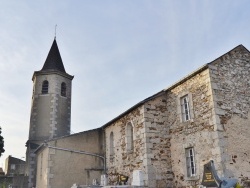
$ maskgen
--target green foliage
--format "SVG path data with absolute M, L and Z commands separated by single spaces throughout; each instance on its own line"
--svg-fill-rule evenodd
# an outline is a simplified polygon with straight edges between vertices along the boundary
M 0 126 L 0 158 L 5 151 L 4 148 L 4 139 L 2 135 L 1 136 L 2 131 Z
M 9 188 L 12 183 L 12 178 L 6 178 L 2 177 L 1 179 L 0 177 L 0 188 Z
M 238 182 L 235 187 L 236 188 L 243 188 L 243 186 L 241 186 Z

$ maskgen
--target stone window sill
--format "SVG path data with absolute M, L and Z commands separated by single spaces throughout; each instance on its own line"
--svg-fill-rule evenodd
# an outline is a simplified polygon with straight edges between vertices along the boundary
M 44 94 L 40 93 L 42 94 L 39 94 L 39 96 L 49 96 L 49 93 Z
M 128 155 L 129 154 L 132 154 L 133 152 L 133 150 L 127 150 Z
M 187 181 L 196 181 L 200 179 L 199 175 L 195 175 L 197 176 L 185 177 L 186 182 Z
M 191 118 L 191 119 L 184 121 L 182 119 L 181 123 L 186 124 L 194 122 L 194 118 Z

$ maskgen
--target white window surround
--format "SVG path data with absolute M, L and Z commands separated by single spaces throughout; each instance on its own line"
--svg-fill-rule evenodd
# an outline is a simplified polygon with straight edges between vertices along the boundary
M 198 164 L 197 166 L 199 159 L 198 161 L 198 156 L 196 154 L 195 148 L 195 144 L 193 143 L 188 142 L 184 144 L 183 145 L 183 158 L 185 161 L 182 167 L 184 167 L 183 168 L 185 172 L 185 180 L 190 181 L 195 181 L 199 180 L 200 175 L 199 177 L 198 173 L 199 174 Z M 193 158 L 191 162 L 190 154 L 190 150 L 192 149 Z M 193 173 L 192 173 L 191 169 L 192 171 L 191 167 L 193 167 Z M 191 163 L 192 161 L 192 165 Z
M 132 123 L 133 122 L 129 122 L 127 123 L 125 129 L 126 127 L 126 135 L 125 140 L 127 152 L 133 152 L 134 146 L 134 142 L 133 144 L 134 139 L 133 139 L 134 137 L 133 132 L 134 134 L 133 127 L 134 127 Z
M 180 122 L 187 122 L 191 120 L 192 121 L 194 117 L 193 102 L 192 98 L 192 94 L 189 92 L 181 92 L 177 97 L 177 112 L 179 116 L 180 120 Z M 183 103 L 185 102 L 186 104 Z

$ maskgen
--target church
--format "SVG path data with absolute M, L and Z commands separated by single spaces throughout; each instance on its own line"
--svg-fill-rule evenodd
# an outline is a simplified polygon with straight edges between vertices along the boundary
M 236 179 L 241 186 L 250 187 L 250 97 L 250 52 L 242 45 L 238 46 L 211 62 L 206 64 L 172 85 L 139 102 L 118 116 L 96 129 L 70 134 L 71 108 L 71 85 L 74 77 L 66 72 L 55 38 L 41 71 L 35 71 L 32 78 L 33 84 L 33 90 L 30 121 L 29 137 L 26 143 L 27 148 L 26 155 L 26 172 L 28 176 L 28 188 L 70 188 L 73 184 L 82 185 L 117 185 L 117 175 L 123 175 L 128 177 L 128 185 L 151 188 L 180 187 L 209 187 L 204 180 L 204 166 L 212 161 L 217 177 L 210 177 L 206 180 L 214 183 L 213 187 L 219 187 L 221 178 Z

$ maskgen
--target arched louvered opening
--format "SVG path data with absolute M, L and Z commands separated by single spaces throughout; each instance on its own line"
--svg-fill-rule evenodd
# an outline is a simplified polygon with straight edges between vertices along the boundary
M 63 82 L 61 85 L 61 96 L 67 97 L 66 96 L 66 84 Z
M 42 84 L 42 94 L 48 94 L 49 86 L 49 82 L 46 80 L 44 80 Z

